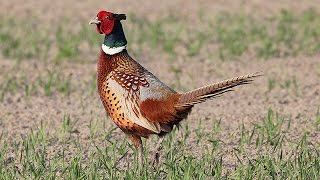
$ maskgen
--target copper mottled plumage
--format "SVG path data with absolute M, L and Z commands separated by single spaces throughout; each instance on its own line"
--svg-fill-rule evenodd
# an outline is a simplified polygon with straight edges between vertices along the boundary
M 97 77 L 98 90 L 101 100 L 105 109 L 112 120 L 129 138 L 138 150 L 141 164 L 142 162 L 142 154 L 143 150 L 141 137 L 147 138 L 152 134 L 156 134 L 161 137 L 172 130 L 172 128 L 186 118 L 195 104 L 200 103 L 229 91 L 231 91 L 233 87 L 250 83 L 254 77 L 259 76 L 258 73 L 237 77 L 184 93 L 178 93 L 167 86 L 151 73 L 129 56 L 126 49 L 127 42 L 120 21 L 127 17 L 123 14 L 116 14 L 105 11 L 100 11 L 95 19 L 89 22 L 92 24 L 96 24 L 98 33 L 105 35 L 105 39 L 101 49 L 97 66 L 98 78 Z M 157 146 L 162 144 L 162 137 Z M 156 152 L 160 149 L 156 147 Z
M 151 134 L 164 134 L 170 131 L 174 125 L 178 123 L 181 119 L 182 114 L 177 113 L 174 107 L 180 95 L 162 83 L 157 82 L 158 79 L 135 61 L 128 55 L 126 49 L 124 51 L 115 55 L 108 55 L 101 51 L 97 67 L 98 71 L 98 77 L 97 81 L 99 94 L 103 104 L 108 114 L 116 125 L 125 133 L 147 138 Z M 141 126 L 136 123 L 133 123 L 125 112 L 124 108 L 128 103 L 132 110 L 134 116 L 141 117 L 145 117 L 149 120 L 151 124 L 156 124 L 156 132 Z M 155 89 L 159 91 L 156 93 L 140 94 L 147 91 L 142 90 L 142 88 Z M 122 88 L 125 94 L 119 94 L 119 88 Z M 123 105 L 120 98 L 124 99 L 126 105 Z M 118 83 L 118 88 L 113 84 Z M 141 101 L 142 97 L 146 100 Z M 160 86 L 152 86 L 155 84 Z

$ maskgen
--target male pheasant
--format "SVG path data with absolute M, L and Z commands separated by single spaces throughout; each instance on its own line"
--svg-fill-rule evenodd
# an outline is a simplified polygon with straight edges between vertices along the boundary
M 106 35 L 101 49 L 97 66 L 97 82 L 98 90 L 103 106 L 112 120 L 129 138 L 138 151 L 140 163 L 142 163 L 143 148 L 142 144 L 141 137 L 147 138 L 154 133 L 160 137 L 156 150 L 154 162 L 157 163 L 159 155 L 158 152 L 163 139 L 162 137 L 171 131 L 175 125 L 179 125 L 180 121 L 186 118 L 195 104 L 200 103 L 229 91 L 234 87 L 239 85 L 248 84 L 254 77 L 258 76 L 258 73 L 237 77 L 207 86 L 184 93 L 178 93 L 163 83 L 155 76 L 132 58 L 128 53 L 126 49 L 127 41 L 120 21 L 126 19 L 126 14 L 117 14 L 105 11 L 100 11 L 95 19 L 91 20 L 89 24 L 95 24 L 98 33 Z

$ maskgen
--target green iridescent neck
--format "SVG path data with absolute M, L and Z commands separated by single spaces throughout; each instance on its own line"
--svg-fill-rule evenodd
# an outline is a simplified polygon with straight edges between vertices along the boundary
M 107 47 L 114 48 L 119 47 L 127 45 L 127 41 L 121 24 L 119 20 L 115 21 L 114 27 L 111 33 L 105 36 L 104 43 L 104 45 L 109 46 Z

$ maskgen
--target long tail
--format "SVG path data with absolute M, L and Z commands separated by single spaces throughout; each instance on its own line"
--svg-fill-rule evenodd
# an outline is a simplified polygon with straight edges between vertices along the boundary
M 191 107 L 196 104 L 203 102 L 211 98 L 213 98 L 227 92 L 232 91 L 233 91 L 232 88 L 236 86 L 247 84 L 248 84 L 256 77 L 261 76 L 261 75 L 258 71 L 257 73 L 241 76 L 226 80 L 203 87 L 194 90 L 181 94 L 177 104 L 175 106 L 176 109 L 187 109 Z

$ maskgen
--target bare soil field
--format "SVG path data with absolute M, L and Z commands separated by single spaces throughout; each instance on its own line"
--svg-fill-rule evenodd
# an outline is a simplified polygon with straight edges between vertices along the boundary
M 119 161 L 118 168 L 123 170 L 131 166 L 126 163 L 135 161 L 133 149 L 122 132 L 112 122 L 106 115 L 97 93 L 95 84 L 96 68 L 96 61 L 100 47 L 99 43 L 79 45 L 78 50 L 82 56 L 74 58 L 70 56 L 57 62 L 54 57 L 59 50 L 54 39 L 55 32 L 50 33 L 50 29 L 55 29 L 62 21 L 66 29 L 76 31 L 96 15 L 99 10 L 104 9 L 112 12 L 125 13 L 129 16 L 146 18 L 150 23 L 171 13 L 183 19 L 184 26 L 190 28 L 202 26 L 203 21 L 199 21 L 199 14 L 204 14 L 205 19 L 215 18 L 223 13 L 248 15 L 252 17 L 267 18 L 276 16 L 284 9 L 298 13 L 313 8 L 320 11 L 320 4 L 317 0 L 304 1 L 264 1 L 260 0 L 246 1 L 210 1 L 206 0 L 196 1 L 168 0 L 158 1 L 76 1 L 72 0 L 68 1 L 31 0 L 27 2 L 21 0 L 1 1 L 0 12 L 1 20 L 7 19 L 46 28 L 47 36 L 54 48 L 46 49 L 36 49 L 35 52 L 48 51 L 46 55 L 40 57 L 34 56 L 27 58 L 0 54 L 0 81 L 1 85 L 0 118 L 0 159 L 3 166 L 12 167 L 17 170 L 11 174 L 19 179 L 25 177 L 32 179 L 36 176 L 24 166 L 24 144 L 34 136 L 40 139 L 39 132 L 45 137 L 45 144 L 34 149 L 40 149 L 44 145 L 45 162 L 53 162 L 56 155 L 63 154 L 63 163 L 73 164 L 75 157 L 82 153 L 79 161 L 84 169 L 92 164 L 92 154 L 99 154 L 99 149 L 110 148 L 115 144 L 115 163 L 128 150 L 128 155 Z M 281 148 L 284 157 L 290 160 L 293 150 L 303 137 L 307 135 L 307 141 L 319 154 L 320 146 L 320 52 L 310 54 L 300 53 L 293 55 L 263 58 L 255 56 L 248 47 L 248 52 L 234 58 L 223 60 L 217 55 L 208 55 L 210 50 L 216 49 L 217 44 L 207 42 L 195 55 L 189 56 L 185 48 L 177 47 L 173 55 L 167 53 L 157 46 L 150 46 L 143 42 L 140 46 L 134 37 L 129 37 L 128 51 L 137 61 L 178 92 L 189 90 L 232 77 L 261 71 L 263 76 L 256 78 L 252 84 L 238 87 L 234 91 L 212 100 L 196 106 L 186 121 L 182 122 L 182 127 L 171 135 L 164 149 L 161 161 L 165 162 L 169 149 L 180 150 L 200 159 L 209 149 L 213 149 L 212 158 L 221 159 L 221 177 L 235 179 L 238 166 L 252 162 L 250 160 L 259 158 L 261 154 L 272 156 L 279 147 L 275 145 L 282 141 Z M 157 139 L 153 137 L 145 141 L 148 147 L 147 154 L 152 151 Z M 164 165 L 157 179 L 170 178 Z M 64 170 L 56 170 L 56 178 L 63 177 Z M 132 21 L 123 21 L 124 27 L 130 29 Z M 85 36 L 89 33 L 96 34 L 95 28 L 88 25 L 89 30 Z M 12 33 L 24 30 L 11 28 Z M 97 36 L 98 40 L 102 41 L 103 36 Z M 131 45 L 130 39 L 135 40 Z M 272 126 L 270 131 L 268 123 Z M 43 166 L 49 167 L 50 163 Z M 214 177 L 209 175 L 204 178 Z M 180 141 L 184 141 L 183 147 Z M 180 162 L 179 158 L 174 161 Z

